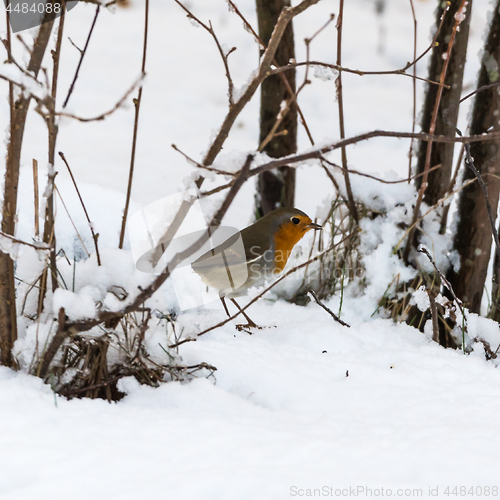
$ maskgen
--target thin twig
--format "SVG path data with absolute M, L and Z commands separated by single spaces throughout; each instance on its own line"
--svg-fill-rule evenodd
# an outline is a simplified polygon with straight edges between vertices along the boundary
M 395 184 L 404 183 L 409 180 L 406 178 L 392 181 L 383 179 L 369 174 L 352 169 L 348 169 L 350 175 L 351 174 L 357 175 L 368 178 L 384 184 Z M 342 167 L 330 161 L 323 157 L 323 161 L 329 165 L 342 170 Z M 418 178 L 425 174 L 421 172 L 410 177 L 410 181 L 411 180 Z M 442 164 L 437 164 L 428 171 L 433 171 L 438 169 L 442 167 Z
M 285 101 L 284 100 L 285 104 L 279 111 L 275 121 L 271 129 L 267 135 L 261 143 L 257 149 L 258 152 L 263 152 L 266 146 L 276 137 L 280 135 L 288 134 L 288 131 L 286 129 L 279 132 L 276 132 L 279 127 L 284 119 L 287 115 L 291 108 L 291 104 L 296 99 L 289 99 Z
M 466 317 L 465 312 L 462 301 L 457 297 L 450 282 L 446 278 L 434 261 L 428 249 L 424 245 L 420 244 L 418 248 L 417 247 L 418 252 L 425 254 L 440 277 L 443 284 L 448 290 L 452 296 L 455 303 L 460 310 L 465 325 L 462 330 L 463 336 L 462 346 L 465 354 L 465 341 L 464 336 L 466 328 Z
M 59 309 L 58 320 L 58 327 L 56 333 L 52 339 L 46 351 L 43 356 L 41 364 L 39 369 L 38 376 L 43 379 L 45 378 L 48 373 L 49 366 L 57 351 L 64 341 L 67 335 L 65 328 L 65 311 L 62 307 Z
M 206 166 L 196 161 L 190 157 L 185 153 L 178 148 L 174 143 L 170 146 L 176 151 L 182 155 L 188 162 L 192 164 L 198 168 L 209 171 L 214 172 L 221 175 L 227 176 L 231 176 L 235 177 L 237 174 L 233 172 L 229 172 L 220 170 L 215 168 Z
M 61 194 L 56 185 L 54 185 L 54 189 L 57 193 L 61 201 L 70 221 L 81 243 L 83 248 L 87 254 L 88 257 L 90 257 L 90 253 L 86 247 L 82 238 L 73 220 Z
M 73 389 L 67 391 L 59 392 L 57 393 L 65 397 L 84 392 L 102 388 L 109 386 L 124 376 L 120 375 L 111 378 L 103 382 L 82 387 Z
M 62 112 L 55 112 L 56 116 L 60 116 L 77 120 L 84 123 L 96 121 L 101 121 L 109 116 L 122 107 L 130 95 L 143 81 L 144 75 L 141 75 L 116 103 L 111 109 L 96 116 L 92 117 L 83 117 L 76 115 L 72 113 Z
M 439 343 L 439 332 L 438 313 L 436 303 L 436 295 L 435 290 L 431 289 L 427 290 L 430 306 L 433 335 L 432 340 Z
M 72 81 L 68 91 L 67 95 L 63 104 L 63 108 L 65 108 L 69 100 L 74 89 L 75 84 L 77 80 L 82 63 L 85 55 L 96 23 L 100 10 L 101 5 L 97 5 L 95 15 L 88 35 L 84 46 L 83 50 L 79 49 L 70 39 L 70 41 L 80 52 L 80 58 Z
M 5 46 L 7 51 L 7 63 L 13 63 L 12 51 L 11 38 L 10 17 L 10 13 L 6 10 L 6 20 L 7 38 L 5 42 Z M 10 135 L 12 135 L 12 128 L 14 121 L 14 100 L 13 83 L 9 81 L 9 100 L 10 122 Z
M 82 49 L 81 49 L 75 44 L 71 38 L 72 37 L 68 37 L 69 42 L 80 52 L 80 54 L 83 52 Z
M 188 18 L 193 20 L 197 23 L 209 33 L 213 38 L 220 54 L 222 59 L 228 83 L 228 91 L 229 107 L 231 108 L 234 104 L 234 86 L 230 72 L 228 63 L 228 59 L 229 55 L 235 51 L 237 47 L 232 47 L 226 54 L 224 51 L 213 28 L 211 21 L 210 20 L 208 26 L 204 23 L 197 17 L 183 4 L 178 0 L 174 0 L 186 13 Z
M 39 197 L 38 174 L 38 164 L 37 160 L 33 158 L 33 175 L 34 197 L 34 221 L 35 237 L 38 241 L 39 235 Z
M 187 338 L 183 340 L 167 346 L 170 349 L 176 348 L 185 343 L 186 343 L 198 340 L 195 338 Z
M 304 61 L 302 62 L 293 62 L 284 66 L 278 67 L 270 71 L 269 75 L 280 74 L 302 66 L 315 66 L 327 68 L 341 72 L 355 74 L 359 76 L 376 75 L 402 75 L 426 83 L 439 86 L 449 90 L 449 85 L 432 80 L 406 73 L 401 69 L 397 70 L 377 71 L 370 71 L 358 70 L 341 66 L 337 64 L 323 62 L 321 61 Z
M 28 246 L 34 248 L 35 250 L 44 251 L 50 250 L 50 246 L 46 244 L 42 243 L 32 243 L 22 240 L 20 240 L 10 235 L 5 233 L 2 231 L 0 231 L 0 238 L 6 238 L 10 240 L 15 243 Z
M 424 141 L 428 141 L 448 143 L 457 143 L 480 142 L 492 140 L 500 138 L 500 132 L 495 132 L 470 136 L 456 137 L 439 136 L 425 133 L 397 132 L 376 130 L 341 140 L 316 150 L 301 154 L 287 156 L 256 167 L 252 169 L 250 175 L 253 176 L 263 171 L 282 166 L 290 162 L 295 163 L 315 158 L 319 160 L 320 156 L 342 147 L 354 144 L 366 140 L 377 137 L 408 138 L 413 138 Z
M 416 122 L 416 108 L 417 102 L 416 83 L 417 77 L 416 73 L 417 67 L 415 63 L 412 68 L 413 70 L 413 78 L 412 82 L 413 98 L 412 121 L 412 132 L 415 132 Z M 416 61 L 417 47 L 417 21 L 414 7 L 413 0 L 409 0 L 413 19 L 414 27 L 414 48 L 413 57 Z M 409 154 L 408 177 L 408 183 L 412 182 L 411 181 L 411 172 L 413 149 L 413 139 L 410 143 Z
M 359 223 L 359 218 L 351 186 L 347 164 L 346 147 L 341 147 L 342 168 L 348 202 L 349 211 L 356 225 Z M 344 113 L 342 79 L 342 74 L 340 71 L 336 80 L 337 93 L 337 97 L 339 112 L 339 118 L 340 136 L 341 140 L 345 139 L 345 132 Z M 343 13 L 344 7 L 344 0 L 340 0 L 339 7 L 339 11 L 337 21 L 337 65 L 341 67 L 342 41 Z
M 129 174 L 127 189 L 125 206 L 123 215 L 118 248 L 122 249 L 124 244 L 125 232 L 129 208 L 132 186 L 135 163 L 135 158 L 137 142 L 138 128 L 140 108 L 142 98 L 143 86 L 141 85 L 138 92 L 138 97 L 134 101 L 135 111 L 133 136 Z M 148 35 L 149 13 L 149 0 L 145 0 L 144 32 L 143 47 L 141 71 L 141 75 L 145 75 Z
M 32 52 L 32 50 L 25 41 L 23 37 L 19 34 L 17 34 L 16 37 L 29 55 L 31 56 Z
M 245 30 L 252 34 L 256 42 L 259 46 L 261 50 L 265 50 L 266 46 L 251 25 L 243 15 L 236 5 L 232 0 L 227 0 L 228 5 L 230 11 L 235 13 L 242 20 Z
M 94 242 L 95 246 L 97 260 L 98 266 L 101 266 L 101 262 L 100 255 L 98 247 L 98 240 L 99 234 L 96 234 L 93 227 L 93 223 L 91 221 L 77 184 L 70 167 L 63 153 L 59 151 L 59 155 L 65 164 L 67 168 L 71 178 L 79 199 L 84 211 Z
M 51 272 L 52 291 L 54 292 L 58 287 L 57 274 L 57 267 L 55 245 L 54 202 L 55 178 L 57 173 L 53 167 L 49 171 L 47 178 L 47 187 L 45 192 L 46 202 L 45 224 L 44 227 L 43 241 L 51 248 L 49 255 L 49 265 Z M 48 277 L 48 268 L 45 268 L 43 272 L 38 300 L 39 302 L 39 311 L 42 312 L 47 289 Z M 50 206 L 50 209 L 46 208 Z
M 25 310 L 28 297 L 30 293 L 33 289 L 39 289 L 39 286 L 35 284 L 41 279 L 41 274 L 31 283 L 29 283 L 17 277 L 15 278 L 19 281 L 23 283 L 28 285 L 28 288 L 25 294 L 22 304 L 20 312 L 20 316 L 22 316 L 23 315 Z
M 333 319 L 337 322 L 344 326 L 349 327 L 351 326 L 345 322 L 339 318 L 339 317 L 319 300 L 316 294 L 313 290 L 309 290 L 308 293 L 312 296 L 316 303 L 332 316 Z

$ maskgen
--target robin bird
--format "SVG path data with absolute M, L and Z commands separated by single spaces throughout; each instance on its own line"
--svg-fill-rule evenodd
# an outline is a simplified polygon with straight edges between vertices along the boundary
M 235 297 L 246 295 L 249 288 L 262 285 L 267 281 L 282 272 L 294 247 L 310 229 L 321 230 L 322 226 L 313 222 L 305 213 L 295 208 L 278 208 L 208 252 L 204 254 L 191 264 L 192 268 L 201 278 L 204 283 L 217 290 L 227 315 L 231 317 L 225 302 L 225 297 L 229 298 L 248 321 L 248 326 L 253 327 L 257 326 L 245 313 L 236 302 Z M 243 245 L 237 245 L 240 236 Z M 244 282 L 236 287 L 235 282 Z

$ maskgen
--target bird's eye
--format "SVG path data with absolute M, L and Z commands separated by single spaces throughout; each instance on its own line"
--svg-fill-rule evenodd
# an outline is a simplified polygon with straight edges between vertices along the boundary
M 300 219 L 296 217 L 292 217 L 291 220 L 293 223 L 297 225 L 298 223 L 299 225 Z

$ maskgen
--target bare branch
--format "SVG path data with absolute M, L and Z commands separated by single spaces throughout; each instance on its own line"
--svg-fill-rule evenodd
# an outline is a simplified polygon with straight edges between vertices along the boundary
M 58 327 L 56 333 L 52 339 L 46 351 L 43 356 L 41 364 L 38 373 L 39 377 L 43 379 L 47 374 L 49 366 L 57 351 L 64 341 L 67 335 L 65 328 L 65 312 L 64 308 L 60 308 L 58 316 Z
M 455 303 L 460 310 L 464 322 L 466 321 L 466 317 L 465 312 L 462 301 L 457 297 L 450 282 L 446 278 L 434 261 L 428 249 L 423 245 L 419 245 L 418 252 L 425 254 L 440 277 L 443 284 L 448 290 L 452 296 Z M 465 354 L 465 345 L 464 340 L 462 346 Z M 466 327 L 464 325 L 463 334 Z
M 79 49 L 70 39 L 70 41 L 80 52 L 80 58 L 76 69 L 75 74 L 70 86 L 66 97 L 63 104 L 63 108 L 65 108 L 69 100 L 74 89 L 75 84 L 78 77 L 81 66 L 85 55 L 96 23 L 100 10 L 100 5 L 97 5 L 96 12 L 85 44 L 83 50 Z
M 123 215 L 118 248 L 122 250 L 124 242 L 125 233 L 131 194 L 135 162 L 135 158 L 137 143 L 138 128 L 140 108 L 142 98 L 143 86 L 141 85 L 138 92 L 138 97 L 134 101 L 135 111 L 132 146 L 128 181 L 125 205 Z M 145 0 L 144 27 L 143 50 L 142 57 L 141 74 L 145 75 L 147 48 L 148 36 L 149 14 L 149 0 Z
M 59 198 L 62 203 L 67 215 L 82 245 L 82 246 L 86 253 L 88 257 L 90 257 L 90 253 L 86 247 L 82 237 L 81 236 L 75 224 L 60 192 L 55 184 L 54 185 L 54 189 L 57 194 L 58 194 Z
M 271 70 L 270 75 L 278 74 L 304 66 L 315 66 L 329 68 L 340 72 L 344 72 L 354 74 L 361 76 L 372 75 L 403 75 L 427 83 L 440 86 L 449 89 L 449 86 L 443 83 L 438 82 L 406 73 L 402 69 L 382 71 L 365 71 L 348 68 L 336 64 L 319 61 L 306 61 L 302 62 L 297 62 L 288 64 L 285 66 L 279 67 Z
M 38 241 L 39 235 L 39 197 L 38 174 L 38 164 L 37 160 L 33 158 L 32 166 L 33 170 L 34 197 L 34 221 L 35 237 Z
M 347 164 L 347 156 L 345 146 L 341 147 L 342 169 L 347 196 L 349 210 L 355 224 L 359 225 L 359 217 L 353 195 L 349 175 Z M 341 140 L 345 138 L 344 107 L 343 102 L 342 72 L 340 72 L 336 80 L 337 97 L 339 112 L 339 118 L 340 136 Z M 338 34 L 337 39 L 337 65 L 341 66 L 342 40 L 343 14 L 344 6 L 344 0 L 340 0 L 339 13 L 337 23 L 337 30 Z
M 349 327 L 351 326 L 342 320 L 326 306 L 319 300 L 316 294 L 313 290 L 309 290 L 308 292 L 313 298 L 318 305 L 323 308 L 326 312 L 330 314 L 334 320 L 344 326 Z
M 78 116 L 74 114 L 65 112 L 55 112 L 56 116 L 60 116 L 74 119 L 81 122 L 86 122 L 99 121 L 103 120 L 110 115 L 123 106 L 123 105 L 132 92 L 140 85 L 145 75 L 143 73 L 139 78 L 125 93 L 117 102 L 111 109 L 94 117 L 87 118 Z
M 412 119 L 412 132 L 415 132 L 416 122 L 416 101 L 417 103 L 416 84 L 417 77 L 416 72 L 416 62 L 413 66 L 413 70 L 412 93 L 413 100 Z M 415 61 L 417 58 L 417 21 L 414 7 L 413 0 L 409 0 L 410 5 L 411 9 L 414 26 L 414 36 L 413 57 Z M 413 146 L 413 140 L 411 140 L 410 145 L 408 157 L 409 158 L 408 171 L 408 183 L 410 183 L 411 173 L 412 158 Z
M 99 235 L 94 232 L 93 224 L 90 219 L 85 205 L 79 190 L 78 186 L 74 177 L 71 169 L 63 153 L 59 151 L 59 155 L 65 164 L 67 168 L 73 183 L 79 199 L 84 211 L 94 242 L 95 246 L 97 260 L 98 266 L 101 266 L 101 262 L 99 250 L 98 245 L 98 237 Z
M 198 168 L 209 171 L 214 172 L 221 175 L 228 176 L 233 176 L 233 177 L 237 176 L 237 174 L 233 172 L 229 172 L 220 170 L 215 168 L 206 166 L 202 164 L 201 164 L 190 157 L 185 153 L 178 148 L 175 144 L 171 144 L 172 148 L 183 156 L 188 162 L 192 164 Z
M 362 172 L 352 169 L 348 168 L 349 174 L 357 175 L 371 179 L 384 184 L 396 184 L 408 182 L 410 180 L 418 178 L 424 175 L 423 172 L 412 176 L 408 180 L 408 178 L 401 179 L 392 181 L 384 179 Z M 342 166 L 336 164 L 330 161 L 323 157 L 322 160 L 329 165 L 342 170 Z M 439 169 L 443 165 L 439 164 L 434 166 L 429 170 L 431 171 Z
M 208 26 L 198 18 L 183 4 L 178 0 L 173 0 L 187 13 L 187 17 L 195 21 L 210 34 L 213 38 L 220 54 L 222 59 L 225 70 L 228 83 L 228 91 L 229 107 L 231 108 L 234 104 L 234 86 L 230 72 L 228 62 L 228 58 L 230 54 L 236 50 L 236 47 L 232 47 L 226 54 L 224 51 L 213 28 L 211 21 L 210 20 Z
M 436 291 L 432 288 L 427 291 L 430 305 L 431 317 L 433 333 L 432 340 L 439 343 L 439 334 L 438 313 L 436 303 Z
M 50 246 L 43 243 L 33 243 L 27 242 L 23 240 L 20 240 L 12 236 L 1 231 L 0 232 L 0 238 L 6 238 L 17 244 L 25 245 L 34 248 L 35 250 L 44 251 L 50 250 Z

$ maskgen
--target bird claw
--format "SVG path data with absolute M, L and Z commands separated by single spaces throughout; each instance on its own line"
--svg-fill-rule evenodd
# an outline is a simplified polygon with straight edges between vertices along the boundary
M 249 328 L 254 328 L 261 329 L 264 327 L 259 326 L 254 323 L 251 324 L 239 324 L 235 325 L 235 327 L 238 331 L 242 332 L 243 331 L 249 334 L 250 335 L 252 335 L 252 332 L 246 329 Z

